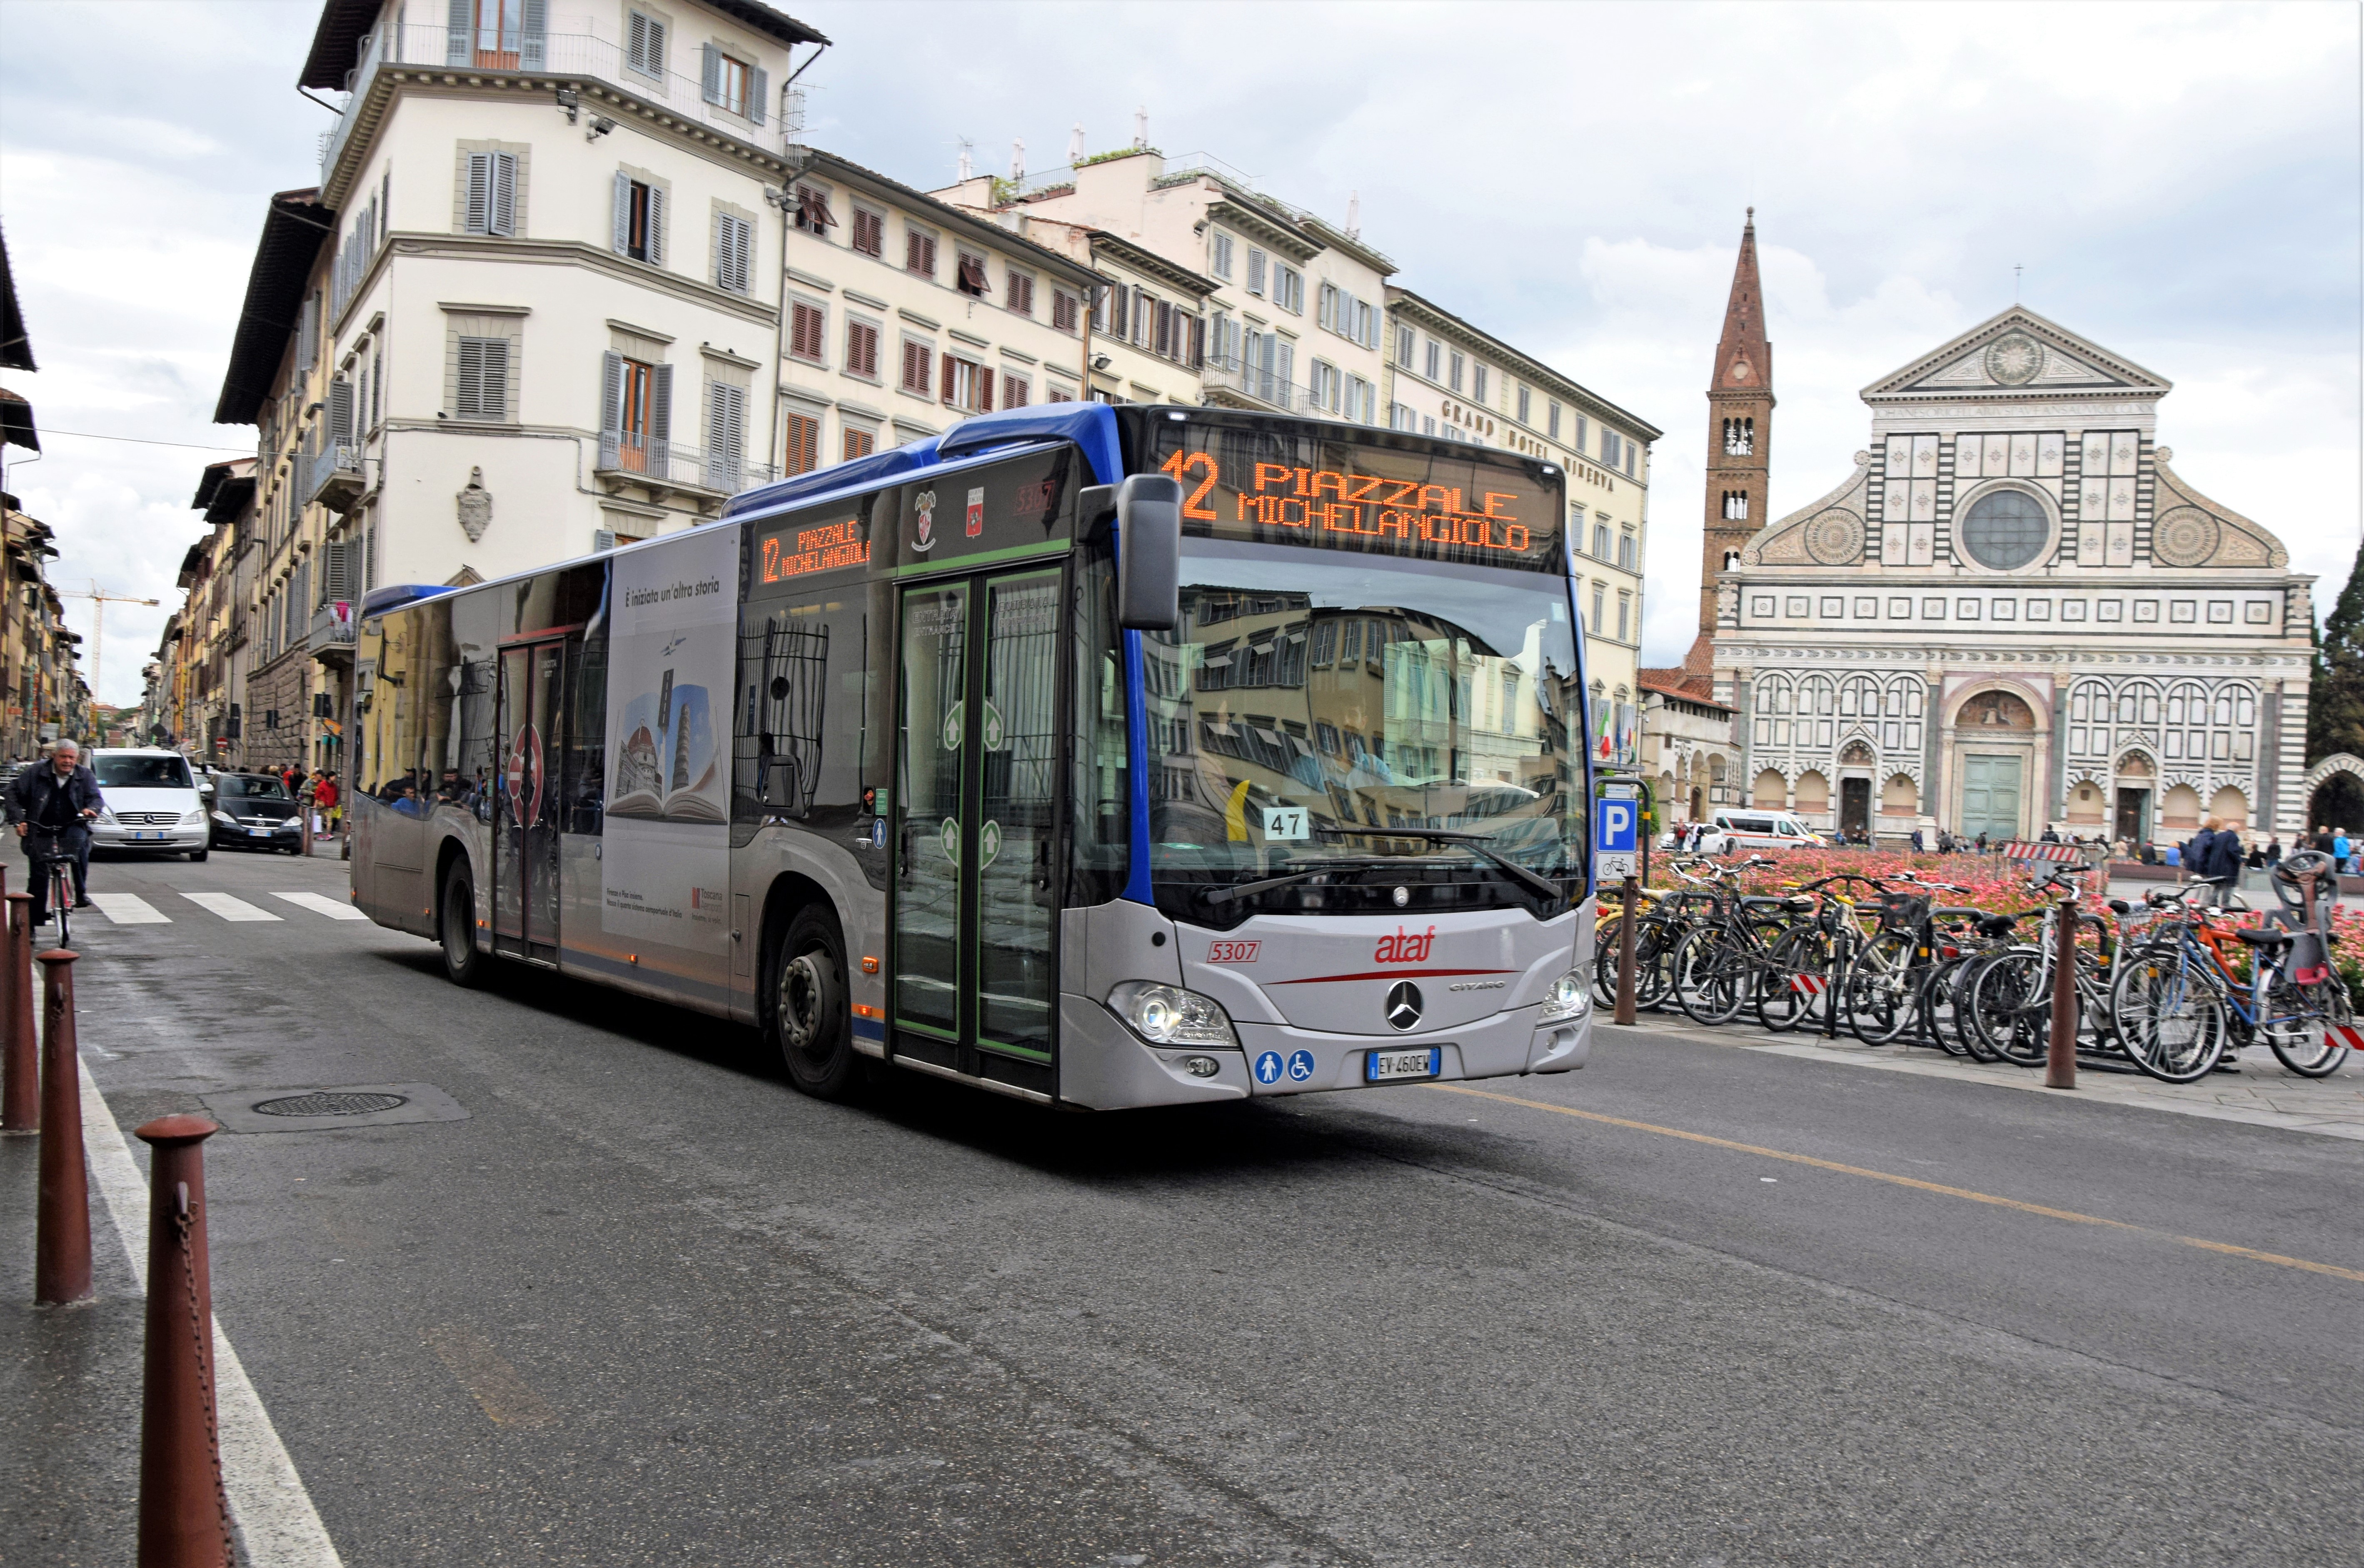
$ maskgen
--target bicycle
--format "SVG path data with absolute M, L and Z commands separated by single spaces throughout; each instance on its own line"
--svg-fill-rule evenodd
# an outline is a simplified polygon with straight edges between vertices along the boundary
M 70 946 L 70 919 L 73 902 L 72 873 L 76 857 L 65 845 L 63 829 L 36 826 L 28 828 L 26 838 L 28 855 L 36 869 L 35 874 L 47 877 L 50 906 L 58 923 L 57 948 Z
M 1712 885 L 1718 870 L 1712 863 L 1687 856 L 1668 862 L 1676 874 L 1696 885 L 1690 889 L 1667 891 L 1640 889 L 1645 907 L 1634 930 L 1635 971 L 1633 992 L 1637 1010 L 1656 1010 L 1663 1005 L 1674 983 L 1673 954 L 1684 936 L 1712 912 L 1719 895 Z M 1601 1006 L 1615 1006 L 1624 912 L 1622 904 L 1601 911 L 1595 923 L 1594 991 Z M 1710 872 L 1706 878 L 1695 873 L 1701 864 Z
M 2008 1061 L 2022 1066 L 2042 1066 L 2047 1059 L 2060 918 L 2074 893 L 2078 868 L 2059 864 L 2034 877 L 2030 890 L 2041 895 L 2062 895 L 2046 906 L 2034 943 L 2016 943 L 1992 951 L 1965 973 L 1961 982 L 1965 1041 L 1980 1059 Z M 2098 939 L 2095 949 L 2076 948 L 2072 978 L 2077 999 L 2078 1051 L 2109 1051 L 2118 1040 L 2111 1002 L 2112 969 L 2117 951 L 2107 923 L 2096 915 L 2078 913 L 2079 927 L 2092 927 Z
M 1956 944 L 1945 940 L 1961 918 L 1978 917 L 1983 912 L 1967 907 L 1938 907 L 1931 895 L 1941 892 L 1968 893 L 1964 887 L 1923 880 L 1908 870 L 1892 879 L 1905 885 L 1882 891 L 1878 929 L 1848 966 L 1839 988 L 1850 1031 L 1865 1045 L 1877 1046 L 1892 1042 L 1923 1015 L 1925 987 L 1944 962 L 1958 955 Z
M 1762 856 L 1731 866 L 1709 866 L 1709 878 L 1691 877 L 1695 881 L 1713 880 L 1715 899 L 1708 915 L 1681 938 L 1671 957 L 1671 991 L 1678 1006 L 1696 1023 L 1712 1028 L 1731 1021 L 1756 995 L 1771 963 L 1771 947 L 1789 928 L 1791 917 L 1812 913 L 1815 906 L 1811 897 L 1747 895 L 1739 893 L 1738 873 L 1771 862 Z
M 1792 923 L 1775 942 L 1767 957 L 1780 982 L 1758 985 L 1756 1002 L 1759 1021 L 1771 1032 L 1789 1032 L 1817 1019 L 1831 1023 L 1842 981 L 1868 939 L 1857 920 L 1858 902 L 1838 889 L 1859 883 L 1884 895 L 1888 890 L 1880 879 L 1854 873 L 1841 873 L 1790 887 L 1796 896 L 1813 896 L 1812 919 Z

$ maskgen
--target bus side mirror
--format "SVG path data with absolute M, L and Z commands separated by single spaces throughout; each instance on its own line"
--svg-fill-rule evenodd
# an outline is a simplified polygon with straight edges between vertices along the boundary
M 1179 481 L 1165 474 L 1135 474 L 1125 479 L 1117 490 L 1119 623 L 1123 629 L 1162 631 L 1174 629 L 1178 623 L 1178 586 L 1182 489 Z

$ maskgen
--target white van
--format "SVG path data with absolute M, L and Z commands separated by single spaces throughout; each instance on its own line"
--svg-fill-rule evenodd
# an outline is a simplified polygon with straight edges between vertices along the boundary
M 92 830 L 93 848 L 170 854 L 185 852 L 193 862 L 206 861 L 210 840 L 206 809 L 186 758 L 177 751 L 162 749 L 96 749 L 88 755 L 105 806 Z
M 1717 810 L 1709 831 L 1702 835 L 1701 851 L 1707 853 L 1825 846 L 1829 840 L 1790 811 Z

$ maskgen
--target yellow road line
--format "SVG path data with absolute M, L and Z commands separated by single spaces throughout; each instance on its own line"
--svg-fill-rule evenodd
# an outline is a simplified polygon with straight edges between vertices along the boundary
M 1453 1084 L 1433 1084 L 1435 1089 L 1636 1130 L 1894 1184 L 2068 1222 L 2098 1226 L 2167 1240 L 2194 1248 L 2364 1283 L 2364 1272 L 2197 1238 L 2180 1236 L 2128 1222 L 2044 1206 L 1968 1189 L 1694 1132 Z

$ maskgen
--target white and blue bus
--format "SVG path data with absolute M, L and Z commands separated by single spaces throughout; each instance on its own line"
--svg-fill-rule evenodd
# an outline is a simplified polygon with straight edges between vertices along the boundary
M 363 604 L 351 724 L 352 897 L 375 921 L 438 941 L 450 978 L 467 985 L 505 957 L 757 1026 L 805 1092 L 844 1095 L 873 1059 L 1041 1103 L 1103 1109 L 1574 1069 L 1589 1051 L 1590 735 L 1557 469 L 1509 452 L 1331 423 L 1214 409 L 1082 403 L 1023 408 L 739 495 L 715 523 L 480 586 L 381 588 Z

